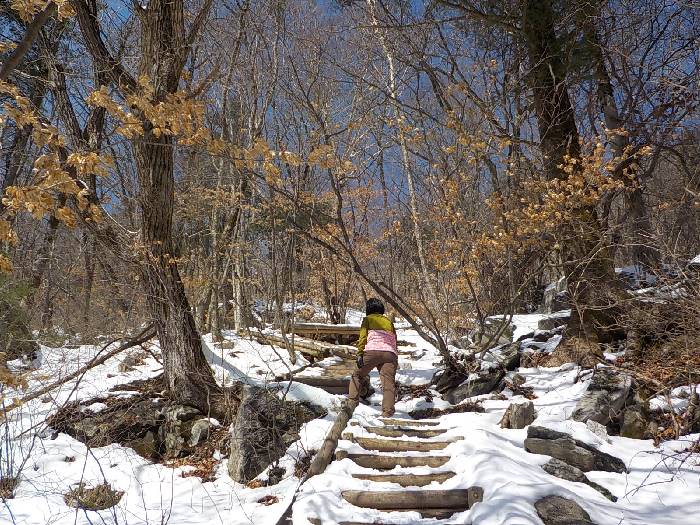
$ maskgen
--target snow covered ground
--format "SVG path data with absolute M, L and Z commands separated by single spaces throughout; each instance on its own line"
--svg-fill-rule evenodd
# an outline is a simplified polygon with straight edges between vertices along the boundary
M 90 449 L 65 434 L 53 435 L 44 425 L 45 417 L 68 400 L 88 399 L 116 385 L 160 374 L 160 364 L 151 357 L 131 372 L 119 372 L 121 355 L 86 373 L 77 385 L 73 380 L 50 395 L 30 402 L 11 413 L 0 434 L 12 436 L 0 444 L 2 462 L 24 463 L 14 499 L 0 502 L 0 524 L 85 524 L 274 524 L 285 510 L 300 482 L 293 474 L 295 459 L 318 447 L 332 423 L 340 398 L 313 387 L 293 382 L 287 396 L 293 399 L 307 400 L 330 409 L 327 417 L 307 423 L 300 432 L 301 440 L 291 446 L 280 464 L 288 470 L 283 482 L 269 487 L 250 488 L 232 481 L 227 474 L 225 457 L 219 464 L 215 481 L 203 482 L 197 477 L 183 477 L 188 467 L 171 468 L 146 461 L 130 449 L 117 445 Z M 571 364 L 556 368 L 519 369 L 538 397 L 534 401 L 538 414 L 535 424 L 563 430 L 624 460 L 630 473 L 589 472 L 589 478 L 610 490 L 620 500 L 614 504 L 589 487 L 550 476 L 539 467 L 550 458 L 527 453 L 522 446 L 527 431 L 502 429 L 497 425 L 510 400 L 483 400 L 485 413 L 450 414 L 440 418 L 440 427 L 449 429 L 448 435 L 465 437 L 445 450 L 453 458 L 442 469 L 458 473 L 439 488 L 465 488 L 477 484 L 485 489 L 484 502 L 443 522 L 428 520 L 424 523 L 540 524 L 532 504 L 542 495 L 557 494 L 577 500 L 599 525 L 689 525 L 698 523 L 700 508 L 700 456 L 680 452 L 700 437 L 696 435 L 655 448 L 652 442 L 615 437 L 603 440 L 583 424 L 566 420 L 588 385 L 586 380 L 575 382 L 579 370 Z M 352 507 L 339 497 L 343 489 L 367 489 L 369 482 L 351 478 L 350 473 L 363 469 L 348 460 L 333 462 L 325 474 L 303 485 L 294 513 L 294 524 L 306 524 L 308 517 L 320 516 L 328 523 L 346 520 L 371 522 L 379 517 L 377 512 Z M 240 380 L 259 385 L 273 380 L 274 376 L 308 364 L 300 355 L 292 366 L 287 352 L 228 334 L 225 338 L 233 343 L 232 348 L 222 348 L 205 338 L 207 353 L 219 382 Z M 424 384 L 430 380 L 440 355 L 413 331 L 399 330 L 399 339 L 417 345 L 404 347 L 397 379 L 403 384 Z M 85 346 L 73 349 L 41 349 L 41 366 L 31 374 L 29 392 L 82 366 L 99 350 L 95 347 Z M 96 484 L 106 481 L 125 494 L 117 506 L 100 512 L 77 510 L 66 505 L 62 495 L 81 481 Z M 372 422 L 379 414 L 380 392 L 372 397 L 373 406 L 359 406 L 355 417 Z M 529 333 L 540 316 L 516 316 L 517 335 Z M 423 398 L 397 404 L 399 415 L 428 404 Z M 392 514 L 391 523 L 420 523 L 415 513 Z M 279 502 L 268 505 L 258 502 L 267 496 L 276 496 Z M 446 406 L 445 402 L 436 397 L 435 406 Z M 341 440 L 340 447 L 357 446 Z M 371 380 L 379 387 L 375 372 Z

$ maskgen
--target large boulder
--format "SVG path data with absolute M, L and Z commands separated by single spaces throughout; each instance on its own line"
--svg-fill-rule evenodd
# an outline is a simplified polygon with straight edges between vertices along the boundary
M 489 371 L 473 374 L 462 383 L 455 387 L 451 388 L 443 393 L 443 399 L 453 404 L 458 404 L 470 397 L 487 394 L 492 392 L 499 387 L 506 374 L 501 370 L 493 369 Z
M 529 425 L 535 420 L 536 414 L 533 402 L 531 401 L 527 401 L 523 403 L 511 403 L 507 409 L 500 423 L 502 428 L 521 429 Z
M 610 493 L 607 489 L 588 479 L 586 475 L 578 468 L 553 457 L 545 464 L 541 466 L 543 470 L 553 476 L 570 481 L 575 482 L 583 483 L 588 485 L 596 490 L 611 501 L 616 502 L 617 498 Z
M 521 354 L 519 341 L 498 346 L 489 350 L 484 361 L 492 368 L 481 370 L 470 374 L 450 368 L 441 370 L 434 375 L 431 382 L 437 391 L 441 393 L 443 398 L 453 404 L 460 403 L 467 398 L 490 393 L 504 385 L 503 381 L 506 371 L 511 371 L 519 366 Z
M 520 360 L 521 354 L 520 349 L 521 345 L 518 341 L 508 344 L 492 350 L 497 356 L 498 366 L 508 371 L 514 371 L 520 364 Z
M 620 436 L 635 439 L 653 439 L 657 429 L 655 422 L 649 420 L 648 413 L 642 405 L 635 405 L 625 409 L 621 419 Z
M 594 525 L 590 518 L 590 516 L 579 504 L 574 501 L 558 496 L 551 495 L 540 499 L 535 504 L 538 515 L 545 525 Z
M 625 409 L 638 407 L 641 415 L 641 406 L 640 401 L 636 394 L 636 383 L 630 375 L 622 373 L 606 368 L 596 369 L 585 394 L 579 401 L 571 417 L 574 420 L 584 422 L 591 420 L 607 426 L 618 427 L 623 423 Z
M 593 471 L 603 471 L 621 473 L 626 472 L 626 467 L 623 461 L 609 454 L 602 452 L 590 445 L 575 439 L 568 434 L 537 426 L 529 426 L 527 436 L 524 445 L 527 452 L 551 456 L 576 467 L 584 472 Z
M 236 418 L 231 428 L 231 442 L 228 463 L 228 472 L 233 480 L 244 483 L 253 479 L 272 463 L 283 455 L 291 443 L 299 439 L 298 430 L 304 423 L 326 414 L 325 410 L 308 403 L 282 401 L 273 391 L 257 387 L 245 386 L 242 391 L 240 403 Z

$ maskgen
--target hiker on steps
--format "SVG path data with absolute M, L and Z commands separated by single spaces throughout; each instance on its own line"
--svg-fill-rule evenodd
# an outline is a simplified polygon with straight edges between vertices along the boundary
M 359 391 L 362 378 L 367 380 L 369 372 L 375 367 L 379 372 L 383 392 L 382 414 L 385 418 L 394 415 L 395 395 L 395 376 L 398 365 L 398 357 L 396 331 L 391 320 L 383 315 L 385 311 L 384 304 L 378 299 L 372 298 L 366 301 L 366 316 L 363 320 L 357 345 L 357 370 L 353 373 L 349 388 L 348 398 L 355 403 L 359 402 Z

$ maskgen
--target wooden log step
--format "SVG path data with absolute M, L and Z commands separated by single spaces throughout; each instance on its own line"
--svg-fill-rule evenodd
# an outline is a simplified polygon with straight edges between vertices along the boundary
M 468 509 L 446 509 L 433 508 L 429 509 L 382 509 L 386 512 L 403 512 L 414 511 L 420 513 L 422 518 L 431 519 L 447 519 L 456 513 Z M 315 525 L 395 525 L 388 521 L 358 522 L 354 521 L 345 521 L 337 522 L 328 520 L 324 521 L 318 518 L 310 518 L 309 521 Z
M 462 438 L 457 438 L 446 441 L 413 441 L 397 439 L 393 440 L 375 438 L 361 437 L 350 434 L 344 434 L 342 438 L 348 439 L 368 450 L 376 450 L 382 452 L 426 451 L 441 450 Z
M 366 468 L 370 468 L 378 470 L 391 470 L 398 466 L 403 467 L 418 467 L 422 466 L 434 468 L 440 467 L 444 465 L 450 460 L 450 456 L 433 456 L 429 455 L 417 456 L 396 456 L 363 454 L 349 454 L 345 451 L 336 451 L 336 459 L 341 460 L 347 457 L 358 465 Z
M 331 394 L 336 395 L 343 395 L 348 393 L 348 388 L 346 387 L 332 386 L 328 386 L 324 387 L 319 387 L 323 390 Z
M 429 484 L 433 482 L 441 483 L 453 477 L 456 473 L 449 471 L 426 474 L 353 474 L 352 477 L 360 479 L 378 482 L 387 482 L 396 483 L 404 487 L 416 486 L 421 487 Z
M 421 426 L 437 426 L 441 423 L 439 421 L 421 420 L 415 420 L 392 418 L 379 418 L 385 425 L 406 426 L 420 427 Z
M 305 384 L 312 386 L 323 387 L 339 387 L 341 386 L 347 388 L 350 382 L 350 378 L 326 377 L 306 376 L 308 377 L 300 376 L 296 376 L 292 381 Z
M 399 426 L 369 426 L 364 427 L 368 432 L 387 437 L 399 437 L 403 436 L 423 438 L 433 438 L 446 432 L 446 429 L 428 429 L 406 428 Z
M 348 393 L 350 379 L 321 377 L 298 377 L 294 378 L 295 382 L 320 388 L 329 393 L 339 395 Z
M 469 489 L 454 489 L 452 490 L 430 490 L 408 491 L 359 491 L 351 490 L 342 492 L 343 498 L 351 504 L 360 507 L 381 510 L 401 510 L 408 509 L 412 510 L 441 508 L 442 509 L 458 509 L 465 510 L 469 508 Z

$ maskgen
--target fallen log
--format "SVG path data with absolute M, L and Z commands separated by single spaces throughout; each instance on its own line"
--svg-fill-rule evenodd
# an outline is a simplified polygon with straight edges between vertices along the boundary
M 258 343 L 282 347 L 288 350 L 300 351 L 300 353 L 310 355 L 315 358 L 325 358 L 331 356 L 336 356 L 348 359 L 355 359 L 356 355 L 355 347 L 344 345 L 336 345 L 299 337 L 290 338 L 286 338 L 270 334 L 264 334 L 256 331 L 253 335 Z
M 328 335 L 351 336 L 359 336 L 360 330 L 360 325 L 336 325 L 320 323 L 301 323 L 297 322 L 292 325 L 291 332 L 302 335 Z
M 336 448 L 341 435 L 353 413 L 358 403 L 347 400 L 342 406 L 333 425 L 327 434 L 321 446 L 315 455 L 306 474 L 300 481 L 299 486 L 310 478 L 316 475 L 323 473 L 332 460 Z M 296 498 L 296 492 L 286 510 L 277 522 L 277 525 L 291 523 L 291 510 Z
M 381 418 L 380 420 L 386 425 L 409 426 L 415 427 L 426 426 L 437 426 L 441 423 L 438 421 L 408 419 L 388 418 Z

